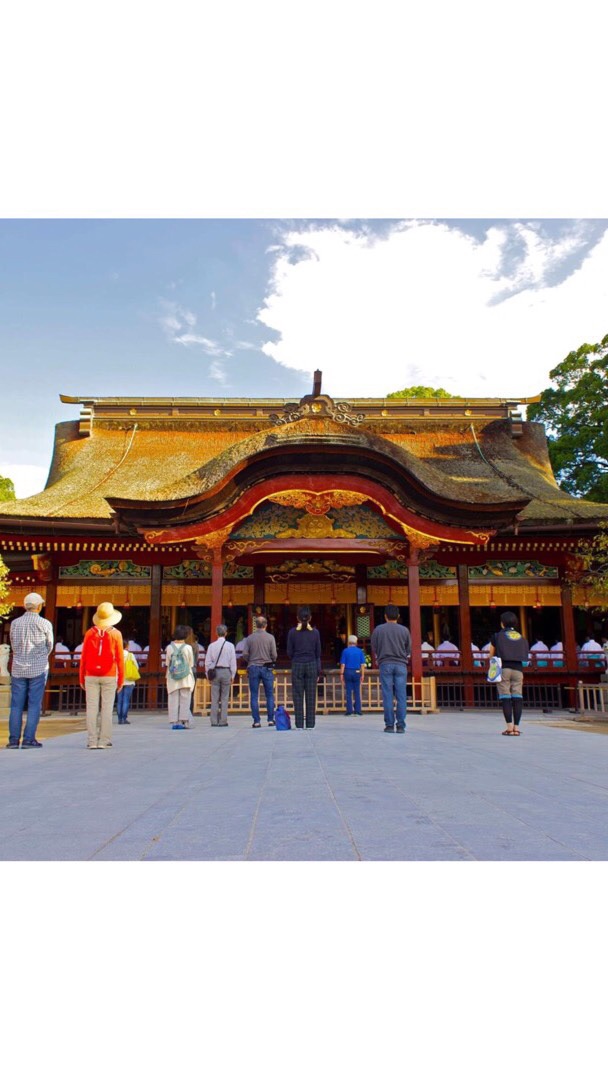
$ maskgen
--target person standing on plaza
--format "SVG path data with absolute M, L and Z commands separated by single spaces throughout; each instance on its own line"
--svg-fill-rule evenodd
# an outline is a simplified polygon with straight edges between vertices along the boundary
M 122 689 L 117 692 L 116 701 L 116 708 L 119 725 L 129 724 L 128 715 L 131 700 L 136 682 L 140 679 L 139 666 L 133 651 L 128 648 L 123 648 L 123 655 L 125 666 L 125 680 Z
M 44 692 L 49 670 L 49 656 L 53 648 L 53 628 L 51 622 L 41 617 L 40 612 L 44 604 L 44 598 L 36 593 L 29 593 L 24 600 L 24 615 L 12 622 L 10 630 L 10 643 L 12 651 L 11 696 L 9 719 L 9 740 L 7 748 L 33 748 L 38 748 L 43 745 L 35 738 L 41 713 Z M 25 727 L 22 735 L 23 711 L 27 712 Z
M 192 720 L 190 704 L 195 681 L 193 675 L 194 659 L 192 649 L 187 640 L 192 628 L 185 625 L 177 625 L 174 631 L 172 639 L 166 648 L 166 679 L 168 695 L 168 713 L 171 726 L 190 728 Z
M 340 659 L 340 666 L 341 680 L 345 690 L 346 703 L 345 715 L 349 716 L 353 714 L 362 716 L 361 688 L 365 675 L 366 668 L 365 655 L 362 649 L 357 645 L 358 639 L 356 635 L 349 635 L 347 647 L 343 649 Z
M 228 627 L 224 624 L 219 624 L 216 630 L 217 636 L 216 640 L 209 645 L 205 657 L 205 671 L 211 683 L 210 726 L 228 726 L 227 719 L 231 685 L 237 671 L 237 665 L 235 649 L 232 643 L 227 640 Z
M 253 722 L 252 727 L 261 728 L 259 704 L 259 687 L 261 682 L 264 688 L 266 703 L 268 726 L 274 726 L 274 673 L 273 669 L 277 659 L 277 649 L 275 637 L 267 631 L 267 618 L 259 615 L 255 620 L 255 628 L 252 634 L 244 639 L 241 656 L 247 665 L 247 672 L 250 691 L 250 700 Z
M 115 694 L 123 689 L 125 678 L 124 648 L 122 634 L 114 628 L 123 616 L 110 602 L 102 602 L 98 606 L 92 620 L 94 625 L 86 632 L 80 657 L 79 672 L 80 685 L 86 694 L 87 749 L 106 749 L 112 747 L 112 716 Z
M 321 642 L 319 632 L 310 625 L 311 613 L 309 606 L 301 606 L 298 611 L 298 625 L 289 630 L 287 638 L 287 652 L 292 665 L 292 691 L 296 728 L 303 729 L 304 725 L 309 729 L 314 728 L 315 721 L 317 682 L 322 671 L 321 658 Z
M 389 604 L 385 608 L 385 622 L 374 628 L 371 639 L 371 645 L 379 671 L 384 712 L 385 732 L 405 732 L 407 707 L 407 666 L 411 653 L 411 637 L 409 629 L 399 623 L 399 609 L 397 605 Z
M 496 655 L 502 662 L 501 682 L 496 683 L 500 702 L 507 727 L 501 734 L 511 736 L 518 736 L 523 707 L 523 664 L 528 660 L 529 650 L 528 642 L 518 631 L 518 619 L 514 612 L 506 611 L 501 616 L 501 630 L 493 636 L 489 653 L 490 658 Z

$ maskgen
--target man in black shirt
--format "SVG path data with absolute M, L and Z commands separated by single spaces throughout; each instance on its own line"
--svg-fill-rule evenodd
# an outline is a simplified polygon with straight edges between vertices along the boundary
M 516 615 L 511 611 L 501 614 L 501 630 L 492 637 L 489 653 L 490 658 L 496 655 L 502 660 L 501 681 L 496 685 L 506 724 L 503 735 L 518 736 L 523 706 L 523 662 L 528 659 L 529 651 L 528 643 L 517 630 L 518 622 Z

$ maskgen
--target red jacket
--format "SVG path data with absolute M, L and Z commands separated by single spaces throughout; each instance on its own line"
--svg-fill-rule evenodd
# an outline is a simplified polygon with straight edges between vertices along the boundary
M 121 689 L 124 683 L 125 675 L 123 640 L 121 633 L 113 627 L 101 632 L 108 635 L 112 649 L 114 661 L 107 675 L 117 677 L 117 688 Z M 97 644 L 99 631 L 97 627 L 91 627 L 85 634 L 80 660 L 80 684 L 84 685 L 85 676 L 95 674 L 91 669 L 97 654 Z

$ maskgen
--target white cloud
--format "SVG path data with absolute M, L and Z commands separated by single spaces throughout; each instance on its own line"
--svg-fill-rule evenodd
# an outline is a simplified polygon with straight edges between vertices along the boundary
M 608 228 L 593 247 L 584 222 L 573 222 L 568 231 L 543 228 L 542 224 L 513 222 L 490 227 L 481 241 L 452 225 L 420 221 L 398 223 L 380 237 L 369 229 L 357 231 L 335 224 L 287 232 L 275 254 L 272 281 L 257 320 L 280 335 L 278 341 L 266 341 L 262 351 L 290 369 L 323 372 L 323 389 L 332 395 L 379 396 L 419 382 L 474 396 L 529 396 L 546 387 L 550 369 L 581 343 L 597 341 L 608 331 Z
M 158 321 L 170 343 L 187 346 L 199 346 L 208 356 L 229 358 L 233 354 L 217 342 L 205 336 L 193 332 L 197 322 L 197 315 L 175 302 L 163 300 L 161 303 L 166 312 Z

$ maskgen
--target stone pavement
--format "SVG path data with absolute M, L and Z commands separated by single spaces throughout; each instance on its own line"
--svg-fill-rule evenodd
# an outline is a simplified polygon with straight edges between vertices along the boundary
M 278 732 L 265 726 L 252 730 L 250 718 L 231 718 L 229 728 L 211 728 L 206 718 L 197 718 L 194 730 L 171 731 L 165 714 L 131 714 L 132 726 L 114 727 L 112 751 L 87 751 L 82 731 L 46 740 L 41 750 L 0 751 L 0 860 L 328 860 L 345 861 L 368 860 L 607 860 L 608 852 L 608 738 L 591 732 L 549 726 L 552 718 L 526 713 L 520 738 L 504 738 L 498 712 L 410 716 L 406 736 L 384 733 L 381 716 L 319 718 L 315 730 Z

